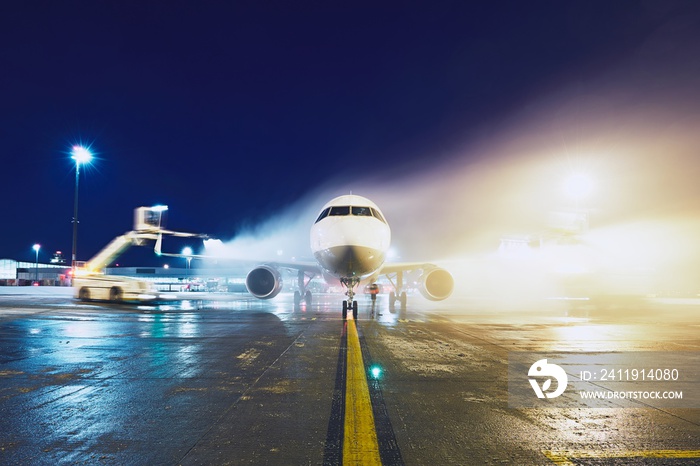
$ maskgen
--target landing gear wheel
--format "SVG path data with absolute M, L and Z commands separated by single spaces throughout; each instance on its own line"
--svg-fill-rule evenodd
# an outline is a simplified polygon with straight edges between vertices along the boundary
M 308 289 L 305 294 L 304 299 L 306 303 L 307 306 L 311 306 L 312 302 L 312 295 L 310 291 Z
M 294 296 L 294 303 L 295 307 L 298 307 L 300 305 L 301 299 L 301 295 L 299 291 L 295 291 Z
M 342 316 L 343 320 L 346 320 L 347 318 L 347 313 L 348 309 L 347 302 L 345 301 L 343 301 L 342 312 Z
M 406 310 L 407 301 L 407 297 L 405 292 L 402 292 L 399 299 L 401 307 L 401 310 Z
M 389 305 L 390 311 L 393 311 L 395 308 L 396 295 L 394 291 L 391 291 L 389 295 Z
M 353 301 L 352 306 L 352 311 L 353 319 L 356 320 L 357 320 L 358 316 L 358 305 L 357 301 Z

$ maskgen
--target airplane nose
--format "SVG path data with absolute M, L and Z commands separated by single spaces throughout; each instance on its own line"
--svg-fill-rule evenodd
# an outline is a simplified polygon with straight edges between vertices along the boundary
M 316 253 L 316 257 L 319 262 L 328 271 L 337 276 L 359 276 L 374 272 L 384 262 L 384 255 L 382 251 L 372 248 L 345 245 L 330 248 Z

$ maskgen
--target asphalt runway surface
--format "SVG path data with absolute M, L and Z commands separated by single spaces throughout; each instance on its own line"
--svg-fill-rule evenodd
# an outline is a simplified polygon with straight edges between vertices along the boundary
M 565 408 L 521 408 L 509 406 L 508 363 L 511 352 L 599 354 L 638 351 L 686 352 L 690 356 L 700 351 L 700 306 L 694 301 L 611 303 L 602 306 L 536 302 L 511 308 L 484 301 L 451 299 L 438 304 L 411 297 L 407 311 L 392 313 L 381 296 L 373 308 L 367 296 L 361 296 L 358 322 L 341 320 L 339 295 L 317 295 L 312 306 L 294 310 L 290 294 L 262 302 L 242 294 L 156 306 L 119 305 L 75 302 L 65 289 L 0 290 L 0 464 L 233 464 L 308 465 L 325 464 L 500 465 L 700 464 L 700 410 L 692 407 L 656 407 L 646 402 L 629 407 L 586 408 L 572 400 Z M 682 371 L 699 370 L 693 362 Z

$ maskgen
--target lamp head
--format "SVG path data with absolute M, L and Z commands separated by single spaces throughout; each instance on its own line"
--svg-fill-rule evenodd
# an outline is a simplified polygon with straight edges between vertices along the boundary
M 71 158 L 75 161 L 77 165 L 89 163 L 92 160 L 93 156 L 89 149 L 82 146 L 77 145 L 72 148 L 71 154 Z

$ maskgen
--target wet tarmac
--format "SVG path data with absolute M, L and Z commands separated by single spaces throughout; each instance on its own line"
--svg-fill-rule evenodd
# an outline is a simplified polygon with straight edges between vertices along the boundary
M 695 301 L 626 303 L 602 306 L 538 303 L 511 310 L 485 302 L 453 299 L 437 304 L 414 298 L 406 312 L 392 313 L 381 298 L 373 308 L 363 295 L 355 335 L 340 318 L 339 296 L 319 295 L 311 307 L 294 310 L 291 295 L 261 302 L 243 295 L 219 296 L 217 301 L 194 300 L 160 306 L 133 306 L 75 302 L 65 290 L 30 289 L 9 293 L 0 288 L 0 464 L 292 464 L 371 464 L 370 456 L 348 457 L 349 415 L 354 409 L 349 368 L 354 364 L 349 356 L 357 346 L 365 370 L 375 365 L 382 370 L 374 378 L 369 370 L 357 393 L 368 392 L 378 453 L 374 464 L 499 465 L 700 464 L 700 409 L 689 407 L 662 408 L 643 403 L 630 407 L 587 408 L 572 402 L 565 408 L 517 408 L 509 405 L 508 367 L 509 353 L 524 352 L 600 354 L 631 351 L 700 352 L 700 306 Z M 682 370 L 700 372 L 692 363 Z

